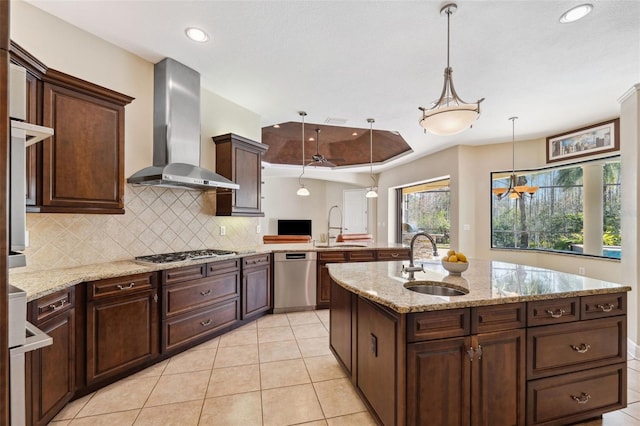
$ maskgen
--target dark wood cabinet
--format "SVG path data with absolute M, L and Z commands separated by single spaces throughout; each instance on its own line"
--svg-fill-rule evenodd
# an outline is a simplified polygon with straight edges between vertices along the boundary
M 47 425 L 64 406 L 73 398 L 75 391 L 75 355 L 76 347 L 75 334 L 76 330 L 75 319 L 74 286 L 44 297 L 29 303 L 28 308 L 28 319 L 41 330 L 53 338 L 53 344 L 32 352 L 28 363 L 30 382 L 27 387 L 28 391 L 26 395 L 27 417 L 28 425 Z
M 155 273 L 150 273 L 109 279 L 87 283 L 86 346 L 86 384 L 89 386 L 112 379 L 117 376 L 131 371 L 154 360 L 159 355 L 158 338 L 159 334 L 158 321 L 158 310 L 157 277 Z
M 349 375 L 353 375 L 352 364 L 352 354 L 355 354 L 355 350 L 352 346 L 353 336 L 358 332 L 354 329 L 357 322 L 354 316 L 356 311 L 355 304 L 356 298 L 353 294 L 337 284 L 332 279 L 331 286 L 330 334 L 330 347 Z
M 262 173 L 261 156 L 269 147 L 234 134 L 226 134 L 213 137 L 213 141 L 216 145 L 216 172 L 238 184 L 240 189 L 232 191 L 219 191 L 216 195 L 216 216 L 264 216 L 261 207 L 261 198 Z
M 254 318 L 273 309 L 272 293 L 271 266 L 271 255 L 267 253 L 250 256 L 243 258 L 242 269 L 242 319 L 245 320 Z

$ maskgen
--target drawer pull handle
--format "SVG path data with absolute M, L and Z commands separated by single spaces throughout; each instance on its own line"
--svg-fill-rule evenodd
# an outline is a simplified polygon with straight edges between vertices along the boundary
M 557 309 L 556 311 L 546 310 L 546 313 L 550 315 L 551 317 L 555 318 L 559 318 L 563 316 L 566 312 L 564 309 Z
M 211 324 L 211 319 L 208 319 L 199 323 L 203 326 L 207 326 Z
M 604 312 L 611 312 L 615 306 L 612 304 L 608 303 L 604 305 L 602 304 L 600 304 L 596 305 L 597 308 L 602 310 Z
M 470 359 L 470 361 L 473 361 L 474 354 L 474 350 L 473 347 L 471 347 L 466 351 Z
M 67 302 L 67 300 L 65 299 L 63 299 L 59 301 L 59 304 L 50 304 L 48 307 L 54 311 L 57 311 L 63 308 Z
M 477 356 L 479 361 L 480 360 L 482 359 L 482 355 L 483 353 L 481 345 L 478 345 L 477 349 L 476 350 Z
M 572 349 L 578 352 L 579 353 L 585 353 L 590 349 L 590 345 L 588 344 L 583 343 L 579 345 L 581 346 L 570 345 Z
M 136 285 L 134 284 L 136 283 L 132 282 L 127 285 L 127 286 L 119 284 L 118 283 L 117 288 L 120 290 L 124 290 L 131 289 Z
M 583 392 L 582 392 L 580 396 L 577 396 L 571 395 L 571 398 L 579 404 L 586 404 L 592 396 L 588 394 Z
M 203 297 L 204 296 L 211 294 L 211 289 L 209 289 L 205 291 L 201 291 L 200 293 Z
M 391 253 L 391 257 L 394 258 L 400 257 L 399 256 L 399 254 L 397 253 Z

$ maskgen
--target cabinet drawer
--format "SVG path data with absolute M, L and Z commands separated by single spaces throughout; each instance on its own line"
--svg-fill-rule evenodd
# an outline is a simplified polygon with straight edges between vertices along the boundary
M 38 299 L 34 302 L 35 306 L 35 320 L 37 324 L 61 313 L 66 312 L 74 306 L 75 295 L 74 286 L 70 287 Z
M 409 260 L 409 249 L 381 249 L 377 251 L 377 259 L 380 261 L 406 260 Z
M 580 306 L 578 297 L 567 298 L 529 302 L 527 308 L 527 326 L 533 326 L 555 324 L 570 322 L 579 320 L 579 306 Z
M 240 259 L 229 259 L 212 262 L 207 264 L 207 276 L 210 276 L 234 271 L 238 271 L 240 267 Z
M 264 266 L 270 264 L 270 254 L 266 253 L 267 254 L 263 254 L 246 257 L 242 259 L 243 268 L 250 268 Z
M 587 296 L 581 297 L 581 319 L 592 319 L 626 314 L 626 293 L 615 293 L 610 294 Z
M 511 303 L 499 305 L 475 307 L 471 309 L 471 334 L 522 328 L 526 326 L 526 303 Z
M 527 369 L 529 378 L 536 378 L 559 374 L 626 361 L 626 316 L 622 316 L 550 326 L 540 327 L 528 330 L 527 338 L 528 358 Z
M 528 404 L 527 425 L 572 424 L 577 421 L 600 415 L 603 412 L 619 409 L 626 406 L 626 366 L 624 363 L 529 382 L 527 392 Z
M 466 308 L 409 314 L 407 318 L 407 343 L 416 342 L 420 341 L 464 336 L 470 334 L 470 310 Z
M 351 262 L 376 261 L 376 254 L 375 250 L 358 250 L 349 252 L 349 261 Z
M 238 271 L 221 275 L 183 283 L 179 285 L 172 286 L 168 286 L 163 289 L 163 301 L 164 305 L 163 314 L 164 317 L 172 316 L 178 314 L 194 309 L 239 296 L 239 285 L 240 283 Z
M 97 300 L 115 296 L 122 296 L 146 291 L 155 288 L 155 273 L 143 274 L 107 279 L 88 283 L 87 293 L 90 300 Z
M 162 271 L 163 283 L 168 284 L 172 284 L 205 277 L 207 272 L 207 264 L 199 264 L 190 266 L 167 270 Z
M 345 262 L 347 259 L 347 252 L 339 251 L 321 251 L 317 253 L 317 257 L 318 261 L 327 262 Z
M 205 337 L 233 324 L 239 320 L 240 316 L 240 306 L 239 299 L 237 298 L 225 302 L 187 314 L 181 315 L 171 319 L 163 320 L 163 334 L 162 353 L 167 352 Z

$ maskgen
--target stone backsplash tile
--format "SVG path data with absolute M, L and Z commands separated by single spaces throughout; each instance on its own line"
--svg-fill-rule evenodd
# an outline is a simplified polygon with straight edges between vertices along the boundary
M 148 187 L 135 187 L 128 184 L 125 190 L 125 215 L 96 215 L 27 213 L 27 226 L 30 236 L 30 246 L 25 251 L 28 267 L 20 269 L 32 271 L 130 259 L 136 256 L 158 253 L 209 248 L 240 249 L 257 245 L 261 242 L 261 236 L 255 232 L 260 218 L 215 217 L 215 193 Z M 226 236 L 219 236 L 220 225 L 226 226 Z

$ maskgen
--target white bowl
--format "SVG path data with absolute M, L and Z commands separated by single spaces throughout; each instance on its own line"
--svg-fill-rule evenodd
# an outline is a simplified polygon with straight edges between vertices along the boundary
M 469 266 L 469 262 L 450 262 L 443 260 L 442 259 L 442 264 L 444 268 L 448 271 L 450 275 L 456 276 L 460 276 L 462 272 L 466 271 L 467 270 Z

